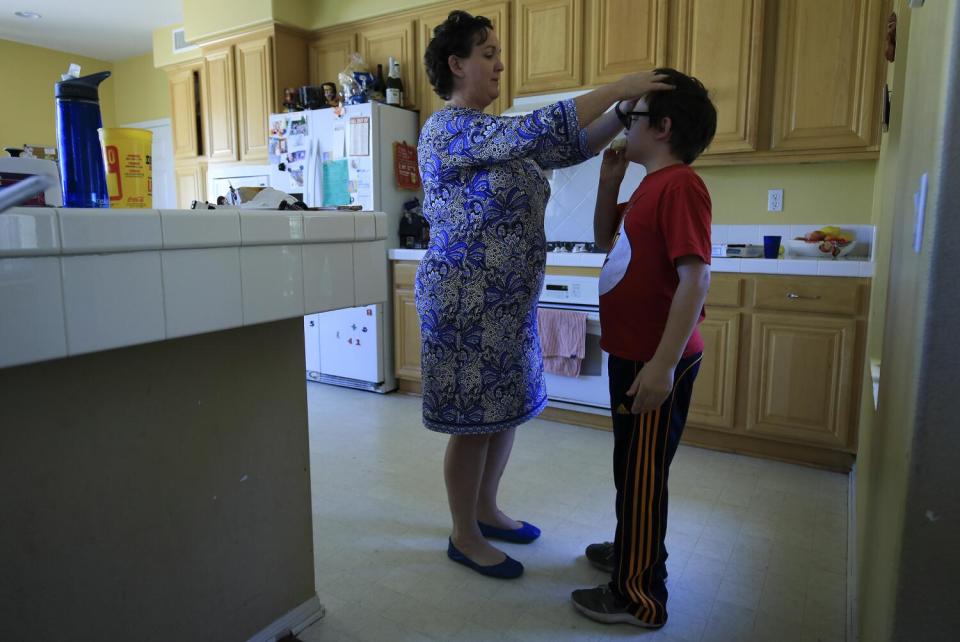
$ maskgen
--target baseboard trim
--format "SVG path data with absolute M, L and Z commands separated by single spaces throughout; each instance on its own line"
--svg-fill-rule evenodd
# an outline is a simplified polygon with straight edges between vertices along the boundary
M 858 612 L 859 608 L 858 595 L 858 586 L 856 568 L 857 553 L 856 508 L 856 480 L 857 466 L 854 462 L 848 477 L 848 524 L 847 553 L 847 589 L 846 593 L 847 603 L 846 613 L 847 617 L 847 642 L 859 642 Z
M 318 597 L 315 593 L 313 596 L 278 619 L 251 637 L 247 642 L 274 642 L 291 633 L 296 635 L 326 615 L 325 610 Z

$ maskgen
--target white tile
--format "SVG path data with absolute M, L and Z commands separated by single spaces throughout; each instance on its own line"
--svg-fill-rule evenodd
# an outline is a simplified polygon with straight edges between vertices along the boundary
M 779 273 L 786 275 L 818 275 L 818 261 L 814 259 L 805 260 L 801 259 L 784 259 L 778 261 Z
M 388 276 L 386 256 L 386 246 L 384 241 L 375 241 L 367 243 L 354 243 L 355 306 L 359 306 L 388 301 Z M 358 278 L 359 275 L 366 275 L 362 278 Z
M 728 242 L 729 232 L 729 226 L 725 225 L 717 225 L 715 224 L 711 226 L 711 242 L 715 244 L 725 244 Z
M 741 272 L 742 270 L 741 263 L 743 259 L 717 257 L 711 259 L 711 271 L 716 272 Z
M 374 217 L 370 213 L 364 212 L 358 212 L 354 214 L 355 230 L 355 238 L 359 241 L 371 241 L 377 239 L 376 230 L 376 225 Z
M 421 261 L 425 255 L 426 250 L 416 249 L 394 248 L 389 250 L 388 251 L 388 258 L 392 260 L 415 261 Z
M 155 251 L 99 255 L 68 256 L 61 259 L 63 282 L 68 354 L 72 355 L 161 340 L 165 339 L 165 331 L 160 253 Z M 156 219 L 159 233 L 159 215 Z
M 373 216 L 375 220 L 375 239 L 388 239 L 391 235 L 397 231 L 388 229 L 388 219 L 385 213 L 381 212 L 373 212 Z
M 240 247 L 164 251 L 162 257 L 162 266 L 167 339 L 242 326 L 243 320 L 241 288 Z
M 356 306 L 354 276 L 354 252 L 352 243 L 326 243 L 322 244 L 306 244 L 302 247 L 305 313 L 311 313 L 352 307 Z
M 241 242 L 245 246 L 302 242 L 304 237 L 303 218 L 301 212 L 277 211 L 248 211 L 243 210 L 239 211 Z
M 303 212 L 304 228 L 304 241 L 353 241 L 356 237 L 356 226 L 353 213 L 328 211 Z
M 66 356 L 66 344 L 59 257 L 0 258 L 0 355 L 0 367 L 4 367 Z
M 302 248 L 299 244 L 263 247 L 241 247 L 241 262 L 243 309 L 243 324 L 247 325 L 304 315 Z M 241 226 L 244 221 L 241 214 Z
M 852 261 L 819 260 L 818 263 L 818 274 L 822 276 L 842 276 L 855 277 L 860 275 L 860 263 Z
M 195 211 L 179 210 L 160 210 L 164 249 L 177 249 L 234 246 L 239 246 L 241 241 L 240 232 L 239 212 L 235 210 L 199 210 Z
M 160 214 L 155 210 L 129 209 L 72 209 L 60 208 L 58 212 L 61 239 L 62 253 L 68 254 L 148 250 L 160 250 L 163 244 Z
M 56 210 L 48 208 L 12 208 L 0 214 L 0 257 L 55 255 L 60 253 L 60 236 Z
M 758 244 L 762 242 L 762 238 L 759 232 L 759 226 L 755 225 L 732 225 L 728 227 L 728 243 L 735 244 L 741 244 L 745 243 Z
M 741 271 L 744 272 L 766 274 L 779 274 L 779 260 L 775 259 L 749 258 L 741 259 Z
M 759 240 L 762 242 L 764 236 L 770 235 L 777 236 L 781 236 L 781 240 L 788 238 L 790 233 L 790 225 L 758 225 Z

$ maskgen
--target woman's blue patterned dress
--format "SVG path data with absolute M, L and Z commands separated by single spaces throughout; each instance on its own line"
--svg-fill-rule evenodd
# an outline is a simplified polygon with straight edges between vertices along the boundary
M 550 190 L 541 170 L 575 165 L 591 156 L 572 101 L 562 101 L 520 117 L 497 117 L 466 108 L 448 107 L 429 116 L 419 137 L 418 160 L 425 193 L 423 212 L 430 224 L 431 242 L 417 272 L 415 295 L 421 323 L 423 415 L 425 427 L 438 432 L 458 434 L 491 433 L 509 429 L 537 415 L 546 404 L 542 354 L 537 331 L 536 308 L 543 281 L 545 261 L 544 213 Z

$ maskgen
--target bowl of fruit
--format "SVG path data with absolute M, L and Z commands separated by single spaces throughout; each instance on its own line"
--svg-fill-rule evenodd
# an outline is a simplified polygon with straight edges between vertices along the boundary
M 841 258 L 850 253 L 856 244 L 853 233 L 833 226 L 827 226 L 787 241 L 786 246 L 791 256 L 806 258 Z

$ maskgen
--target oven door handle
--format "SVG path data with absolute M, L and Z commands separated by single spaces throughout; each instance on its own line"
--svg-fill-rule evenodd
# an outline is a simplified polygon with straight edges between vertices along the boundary
M 599 307 L 590 307 L 548 303 L 539 303 L 537 307 L 546 309 L 567 310 L 583 312 L 587 313 L 587 317 L 588 325 L 599 324 Z

